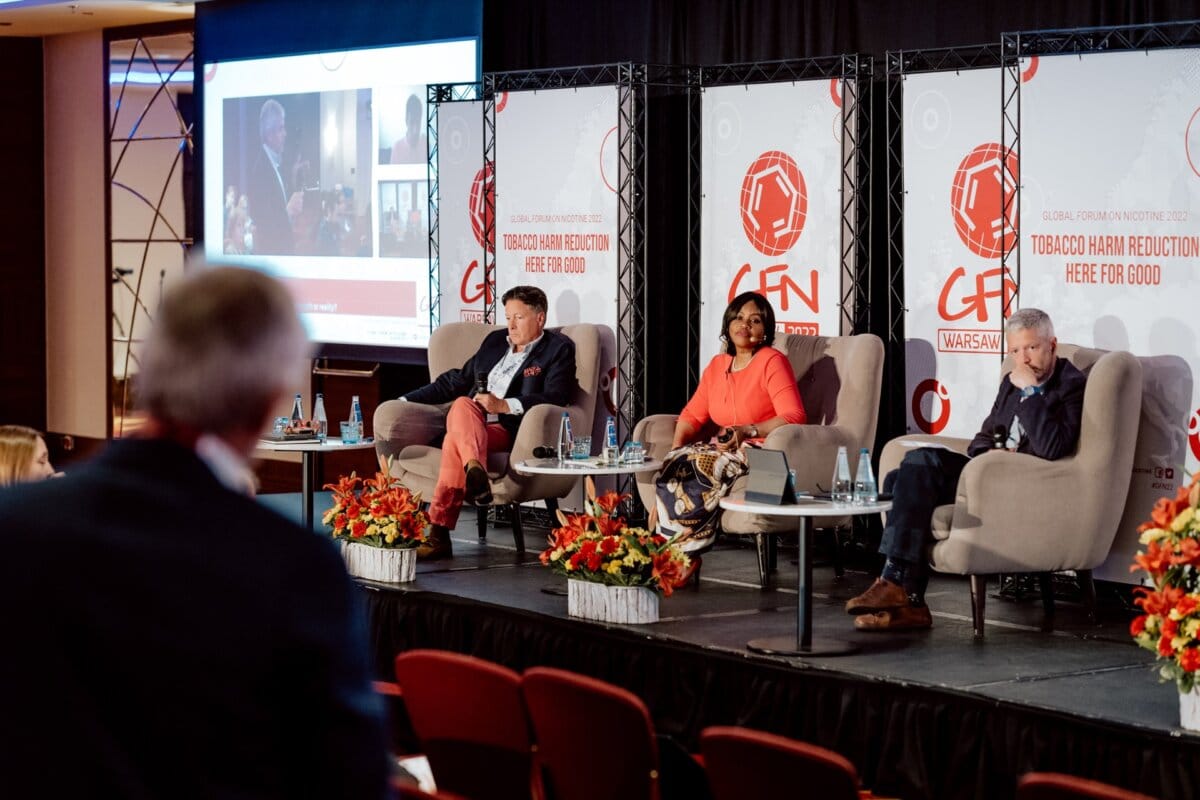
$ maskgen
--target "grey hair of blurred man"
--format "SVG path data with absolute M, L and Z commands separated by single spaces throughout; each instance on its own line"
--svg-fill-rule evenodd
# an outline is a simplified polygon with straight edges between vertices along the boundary
M 1047 313 L 1038 308 L 1024 308 L 1012 313 L 1004 325 L 1007 335 L 1022 330 L 1033 329 L 1042 339 L 1047 340 L 1054 338 L 1054 329 L 1052 321 Z
M 197 267 L 166 294 L 144 347 L 137 381 L 139 406 L 163 423 L 184 427 L 199 433 L 240 434 L 261 430 L 282 399 L 302 382 L 311 347 L 290 295 L 280 282 L 262 273 L 236 267 Z

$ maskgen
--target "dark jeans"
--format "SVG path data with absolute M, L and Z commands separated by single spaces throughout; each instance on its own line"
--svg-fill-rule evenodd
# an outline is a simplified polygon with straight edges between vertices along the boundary
M 902 560 L 923 568 L 927 561 L 926 551 L 932 540 L 931 527 L 932 513 L 937 506 L 953 502 L 959 477 L 969 459 L 961 454 L 941 448 L 926 447 L 912 450 L 905 455 L 899 467 L 884 478 L 883 491 L 893 495 L 893 506 L 882 535 L 879 551 L 890 558 Z

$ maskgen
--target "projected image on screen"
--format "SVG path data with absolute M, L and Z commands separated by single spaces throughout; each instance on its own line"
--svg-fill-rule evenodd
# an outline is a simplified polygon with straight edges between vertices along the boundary
M 477 40 L 468 39 L 349 51 L 223 62 L 204 66 L 204 211 L 207 258 L 265 270 L 282 279 L 292 292 L 313 340 L 326 343 L 391 347 L 426 347 L 430 331 L 428 169 L 426 84 L 471 82 L 478 79 Z
M 382 88 L 377 94 L 376 108 L 378 112 L 380 149 L 379 160 L 381 164 L 427 164 L 427 146 L 425 100 L 425 86 L 419 86 Z
M 225 142 L 224 174 L 227 208 L 231 197 L 237 198 L 238 224 L 249 225 L 249 236 L 229 237 L 224 253 L 271 255 L 307 255 L 364 257 L 371 256 L 371 223 L 369 203 L 355 203 L 355 197 L 370 197 L 370 137 L 356 135 L 357 122 L 370 119 L 370 91 L 360 90 L 228 99 L 224 104 Z
M 429 246 L 429 226 L 426 212 L 428 187 L 427 181 L 391 181 L 380 183 L 380 195 L 379 206 L 381 213 L 380 239 L 379 252 L 382 257 L 427 257 Z

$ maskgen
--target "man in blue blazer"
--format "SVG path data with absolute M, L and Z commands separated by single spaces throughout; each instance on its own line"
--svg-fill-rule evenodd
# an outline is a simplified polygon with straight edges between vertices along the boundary
M 418 550 L 419 557 L 430 559 L 452 556 L 449 532 L 455 525 L 464 500 L 480 505 L 490 505 L 492 498 L 485 466 L 488 451 L 510 449 L 524 412 L 538 404 L 568 405 L 575 386 L 575 350 L 573 341 L 560 333 L 545 330 L 548 304 L 545 292 L 533 286 L 516 286 L 502 296 L 508 329 L 491 333 L 462 368 L 446 371 L 431 383 L 404 395 L 401 400 L 436 405 L 450 402 L 438 478 L 429 512 L 431 524 L 429 542 Z
M 363 612 L 332 541 L 297 526 L 245 495 L 249 457 L 263 428 L 304 374 L 310 348 L 288 292 L 269 276 L 245 270 L 220 268 L 193 272 L 165 296 L 141 356 L 137 399 L 147 415 L 138 436 L 115 441 L 100 457 L 59 479 L 0 490 L 0 530 L 7 552 L 0 562 L 0 634 L 6 649 L 0 664 L 0 719 L 7 733 L 0 751 L 0 797 L 246 798 L 342 797 L 387 798 L 388 758 L 378 705 L 369 682 Z

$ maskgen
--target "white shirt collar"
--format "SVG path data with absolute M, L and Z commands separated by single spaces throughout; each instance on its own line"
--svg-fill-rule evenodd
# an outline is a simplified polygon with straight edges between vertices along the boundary
M 220 437 L 206 433 L 197 438 L 194 449 L 196 454 L 209 468 L 220 483 L 232 491 L 252 495 L 255 487 L 254 475 L 245 456 L 231 447 Z

